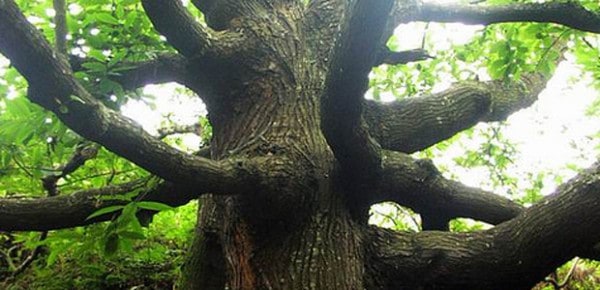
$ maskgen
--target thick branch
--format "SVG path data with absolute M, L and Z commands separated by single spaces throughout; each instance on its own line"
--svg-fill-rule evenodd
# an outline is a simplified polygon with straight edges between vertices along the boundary
M 336 157 L 345 170 L 353 175 L 353 180 L 359 183 L 366 184 L 373 182 L 379 174 L 381 164 L 380 147 L 370 136 L 362 117 L 363 96 L 368 87 L 368 74 L 371 70 L 376 60 L 380 48 L 379 43 L 386 22 L 385 18 L 394 1 L 378 1 L 374 4 L 371 0 L 358 1 L 348 12 L 349 21 L 346 25 L 340 42 L 335 51 L 334 59 L 327 78 L 327 90 L 322 102 L 323 106 L 322 117 L 324 134 Z
M 501 121 L 506 119 L 509 115 L 534 103 L 546 84 L 547 78 L 539 74 L 525 74 L 518 80 L 507 82 L 501 80 L 485 82 L 470 82 L 458 83 L 450 89 L 430 96 L 404 99 L 400 101 L 384 104 L 371 101 L 367 101 L 364 117 L 368 124 L 371 135 L 386 149 L 410 153 L 424 149 L 448 138 L 463 130 L 471 127 L 481 121 Z
M 449 220 L 458 217 L 465 217 L 483 221 L 492 224 L 497 224 L 513 218 L 523 210 L 521 206 L 507 199 L 493 193 L 466 186 L 458 182 L 446 179 L 441 174 L 429 160 L 417 160 L 403 153 L 388 151 L 384 151 L 383 162 L 384 167 L 383 176 L 376 191 L 381 195 L 373 202 L 392 201 L 404 206 L 407 206 L 420 213 L 424 223 L 424 230 L 436 229 L 441 230 L 445 229 Z
M 486 231 L 467 233 L 423 232 L 415 234 L 394 232 L 380 229 L 369 229 L 372 250 L 367 265 L 367 275 L 372 284 L 372 289 L 417 289 L 421 287 L 428 289 L 524 289 L 530 287 L 558 266 L 593 247 L 600 239 L 600 163 L 596 163 L 593 167 L 561 187 L 556 193 L 525 211 L 517 217 Z
M 188 57 L 205 54 L 212 44 L 211 42 L 212 38 L 205 28 L 200 25 L 186 9 L 182 4 L 180 0 L 143 0 L 142 4 L 148 16 L 157 30 L 167 38 L 168 42 L 172 45 L 181 53 Z
M 423 2 L 420 7 L 419 13 L 411 20 L 431 22 L 459 22 L 467 24 L 477 24 L 486 25 L 495 23 L 514 22 L 531 22 L 554 23 L 564 25 L 576 29 L 589 32 L 600 33 L 600 14 L 589 11 L 579 4 L 574 1 L 563 2 L 555 1 L 554 2 L 538 3 L 525 3 L 494 6 L 461 5 L 451 4 L 440 4 L 428 2 Z
M 83 137 L 99 143 L 119 155 L 128 159 L 151 172 L 169 181 L 180 183 L 194 183 L 214 193 L 235 193 L 244 188 L 238 174 L 250 170 L 247 162 L 214 161 L 204 158 L 196 157 L 177 150 L 163 143 L 147 133 L 132 121 L 107 108 L 87 92 L 75 79 L 65 58 L 54 51 L 43 37 L 25 18 L 12 0 L 0 1 L 0 40 L 0 51 L 11 60 L 11 64 L 26 78 L 29 84 L 29 97 L 32 101 L 53 112 L 68 126 Z
M 98 209 L 109 206 L 124 204 L 128 202 L 116 197 L 135 190 L 143 189 L 145 185 L 144 179 L 132 182 L 119 185 L 108 186 L 103 188 L 78 191 L 72 194 L 36 199 L 0 199 L 0 231 L 41 231 L 75 227 L 109 220 L 113 215 L 104 215 L 89 220 L 85 219 Z M 149 191 L 142 190 L 136 199 L 161 202 L 176 207 L 184 204 L 199 196 L 196 192 L 188 188 L 164 182 Z

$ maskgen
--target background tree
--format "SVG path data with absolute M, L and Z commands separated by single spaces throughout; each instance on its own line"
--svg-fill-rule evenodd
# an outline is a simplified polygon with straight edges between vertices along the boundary
M 481 122 L 503 121 L 514 112 L 533 104 L 566 50 L 574 51 L 584 65 L 597 74 L 598 48 L 585 37 L 600 30 L 598 2 L 576 2 L 457 4 L 452 5 L 403 1 L 247 0 L 193 1 L 189 8 L 178 1 L 160 0 L 128 1 L 82 1 L 79 7 L 56 0 L 51 12 L 47 2 L 0 2 L 0 50 L 15 70 L 6 70 L 5 80 L 23 87 L 2 85 L 5 95 L 24 95 L 39 107 L 29 106 L 22 97 L 4 104 L 2 165 L 5 171 L 16 165 L 24 175 L 6 173 L 4 195 L 30 191 L 51 196 L 34 199 L 9 198 L 0 200 L 0 229 L 7 231 L 44 231 L 74 227 L 110 220 L 109 226 L 89 230 L 100 238 L 107 254 L 132 246 L 131 240 L 140 239 L 152 213 L 199 198 L 201 204 L 195 236 L 184 267 L 182 287 L 192 289 L 411 289 L 420 288 L 513 289 L 530 287 L 573 256 L 598 257 L 600 169 L 598 162 L 540 202 L 526 209 L 512 200 L 445 178 L 430 160 L 410 156 Z M 403 89 L 398 96 L 424 95 L 384 104 L 365 100 L 372 68 L 386 63 L 393 74 L 421 68 L 401 65 L 431 58 L 425 50 L 395 51 L 386 45 L 397 25 L 413 21 L 488 24 L 525 21 L 528 25 L 489 26 L 475 42 L 428 62 L 431 69 L 450 63 L 447 73 L 461 80 L 446 90 L 433 94 L 426 93 L 436 79 L 429 68 L 415 78 L 389 84 Z M 118 111 L 127 100 L 140 97 L 139 87 L 177 81 L 203 100 L 209 113 L 208 119 L 188 127 L 172 126 L 154 136 Z M 395 231 L 367 225 L 370 206 L 390 200 L 421 214 L 423 232 Z M 167 144 L 160 137 L 189 130 L 212 135 L 209 146 L 191 154 Z M 497 225 L 489 229 L 465 233 L 449 232 L 448 222 L 455 217 L 467 217 Z M 476 73 L 465 70 L 460 61 L 486 64 L 491 80 L 479 81 Z M 495 166 L 501 168 L 502 154 L 496 154 Z M 71 181 L 78 172 L 86 179 L 80 182 Z

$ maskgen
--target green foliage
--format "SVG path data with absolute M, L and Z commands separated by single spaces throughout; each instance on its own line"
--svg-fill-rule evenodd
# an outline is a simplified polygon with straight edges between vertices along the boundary
M 45 240 L 40 241 L 39 232 L 0 234 L 0 289 L 122 289 L 143 286 L 153 289 L 170 289 L 178 274 L 184 252 L 196 221 L 197 204 L 193 203 L 174 209 L 162 203 L 131 200 L 132 195 L 113 196 L 130 202 L 125 205 L 105 208 L 93 213 L 89 218 L 106 214 L 117 214 L 110 222 L 84 227 L 50 232 Z M 135 99 L 154 105 L 152 97 L 139 91 L 125 91 L 113 78 L 132 68 L 132 63 L 148 60 L 173 50 L 153 28 L 138 1 L 126 0 L 109 1 L 99 0 L 70 2 L 67 16 L 69 53 L 78 56 L 69 60 L 76 70 L 75 75 L 90 92 L 112 109 L 118 110 L 130 100 Z M 26 100 L 27 84 L 23 77 L 0 56 L 0 197 L 42 197 L 47 194 L 42 186 L 41 178 L 59 173 L 84 140 L 65 126 L 52 114 Z M 74 172 L 59 180 L 57 186 L 60 194 L 126 182 L 146 177 L 148 173 L 126 160 L 101 147 L 96 156 Z M 52 0 L 23 1 L 19 0 L 18 5 L 52 44 L 54 38 Z M 42 247 L 42 253 L 31 267 L 16 280 L 6 284 L 2 283 L 38 245 Z M 211 133 L 210 125 L 203 116 L 200 121 L 204 140 L 209 140 Z M 196 9 L 191 11 L 202 22 L 202 17 Z M 73 102 L 82 100 L 73 96 Z M 159 211 L 153 215 L 147 213 Z
M 0 286 L 4 289 L 127 289 L 136 286 L 146 289 L 171 289 L 179 274 L 179 269 L 194 228 L 197 203 L 194 202 L 176 209 L 162 211 L 153 217 L 153 221 L 148 228 L 138 227 L 139 232 L 134 232 L 136 216 L 131 214 L 133 208 L 158 209 L 168 209 L 162 205 L 155 203 L 143 203 L 128 207 L 127 218 L 90 226 L 51 232 L 46 240 L 42 242 L 47 254 L 15 282 L 9 285 Z M 24 242 L 25 251 L 39 245 L 36 234 L 20 236 L 10 244 Z M 118 254 L 111 252 L 118 246 Z

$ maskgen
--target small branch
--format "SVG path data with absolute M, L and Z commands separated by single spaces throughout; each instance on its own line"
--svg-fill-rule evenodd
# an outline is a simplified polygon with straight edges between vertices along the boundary
M 84 177 L 76 179 L 72 179 L 72 178 L 65 182 L 62 183 L 57 187 L 64 188 L 79 182 L 92 179 L 95 178 L 105 176 L 109 176 L 108 180 L 105 184 L 110 184 L 110 182 L 115 175 L 118 174 L 123 174 L 135 171 L 140 169 L 134 168 L 130 169 L 121 171 L 115 171 L 114 169 L 108 172 L 99 173 L 95 174 L 87 175 Z
M 442 4 L 423 2 L 418 13 L 412 21 L 441 22 L 459 22 L 467 24 L 474 24 L 487 25 L 495 23 L 516 22 L 530 22 L 553 23 L 564 25 L 578 30 L 596 33 L 600 33 L 600 14 L 589 11 L 575 1 L 562 2 L 554 1 L 555 2 L 537 3 L 525 3 L 493 6 Z
M 554 289 L 559 290 L 564 288 L 567 284 L 571 278 L 576 268 L 579 261 L 579 259 L 577 256 L 574 260 L 572 265 L 569 271 L 565 276 L 563 280 L 564 281 L 560 283 L 556 280 L 558 280 L 556 272 L 554 273 L 553 277 L 546 277 L 545 281 L 553 285 Z
M 197 135 L 200 136 L 202 132 L 202 128 L 200 124 L 195 124 L 191 125 L 184 126 L 180 125 L 176 125 L 166 128 L 162 128 L 158 129 L 158 135 L 159 133 L 158 139 L 163 139 L 168 136 L 171 135 L 177 134 L 192 133 Z
M 421 61 L 434 58 L 422 49 L 416 49 L 396 52 L 389 50 L 386 46 L 379 51 L 375 65 L 376 66 L 383 64 L 395 65 L 400 64 L 406 64 L 412 62 Z
M 94 144 L 80 144 L 76 149 L 74 153 L 66 164 L 62 166 L 60 174 L 56 175 L 56 174 L 49 175 L 42 178 L 43 187 L 47 192 L 49 196 L 54 196 L 58 195 L 57 185 L 57 181 L 61 178 L 63 178 L 68 175 L 75 171 L 85 164 L 85 162 L 96 157 L 98 150 L 98 146 Z

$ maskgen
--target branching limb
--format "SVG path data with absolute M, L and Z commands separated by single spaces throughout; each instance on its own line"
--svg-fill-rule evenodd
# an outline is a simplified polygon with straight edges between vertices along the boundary
M 28 96 L 30 100 L 53 112 L 68 126 L 76 132 L 89 140 L 97 142 L 119 155 L 130 160 L 145 169 L 169 181 L 186 184 L 193 183 L 215 193 L 236 193 L 243 189 L 244 177 L 249 177 L 248 172 L 253 170 L 248 167 L 249 162 L 215 161 L 190 155 L 175 149 L 163 143 L 144 131 L 139 125 L 111 110 L 95 99 L 76 81 L 65 58 L 54 51 L 43 37 L 25 18 L 12 0 L 0 1 L 0 40 L 0 51 L 11 60 L 11 64 L 25 77 L 29 84 Z
M 370 289 L 415 289 L 419 288 L 434 289 L 526 289 L 542 279 L 550 272 L 573 257 L 582 253 L 593 247 L 600 239 L 600 193 L 600 162 L 559 188 L 556 193 L 528 209 L 518 216 L 489 230 L 469 233 L 455 233 L 428 231 L 414 234 L 396 232 L 373 228 L 367 231 L 373 246 L 366 262 L 368 281 L 372 282 Z
M 384 151 L 383 162 L 383 176 L 376 191 L 380 193 L 373 202 L 392 201 L 411 208 L 421 214 L 424 230 L 442 230 L 446 228 L 449 220 L 458 217 L 465 217 L 483 221 L 492 224 L 498 224 L 515 217 L 522 211 L 522 207 L 506 198 L 500 196 L 493 193 L 466 186 L 458 182 L 444 178 L 441 174 L 429 160 L 417 160 L 403 153 L 388 151 Z
M 419 11 L 412 20 L 431 22 L 459 22 L 467 24 L 477 24 L 486 25 L 495 23 L 516 22 L 531 22 L 554 23 L 564 25 L 578 30 L 596 33 L 600 33 L 600 14 L 587 10 L 580 4 L 574 1 L 554 1 L 542 3 L 523 3 L 493 6 L 454 4 L 442 4 L 427 2 L 422 2 Z
M 138 198 L 141 200 L 161 202 L 173 206 L 180 206 L 198 197 L 198 193 L 186 187 L 164 182 L 149 191 L 144 190 L 146 180 L 138 180 L 133 182 L 117 185 L 113 185 L 98 189 L 82 190 L 69 195 L 64 195 L 45 198 L 31 199 L 0 199 L 0 231 L 42 231 L 76 227 L 108 220 L 112 215 L 106 215 L 88 220 L 85 219 L 98 209 L 109 206 L 123 204 L 128 202 L 118 198 L 119 196 L 136 190 L 140 191 Z
M 546 86 L 547 78 L 540 74 L 533 73 L 522 75 L 520 80 L 516 80 L 508 83 L 501 80 L 485 82 L 467 82 L 459 83 L 447 90 L 430 96 L 406 99 L 386 104 L 368 101 L 365 109 L 364 116 L 368 124 L 371 135 L 386 149 L 410 153 L 424 149 L 450 137 L 461 131 L 471 127 L 481 121 L 489 122 L 505 120 L 510 114 L 534 104 L 539 94 Z

